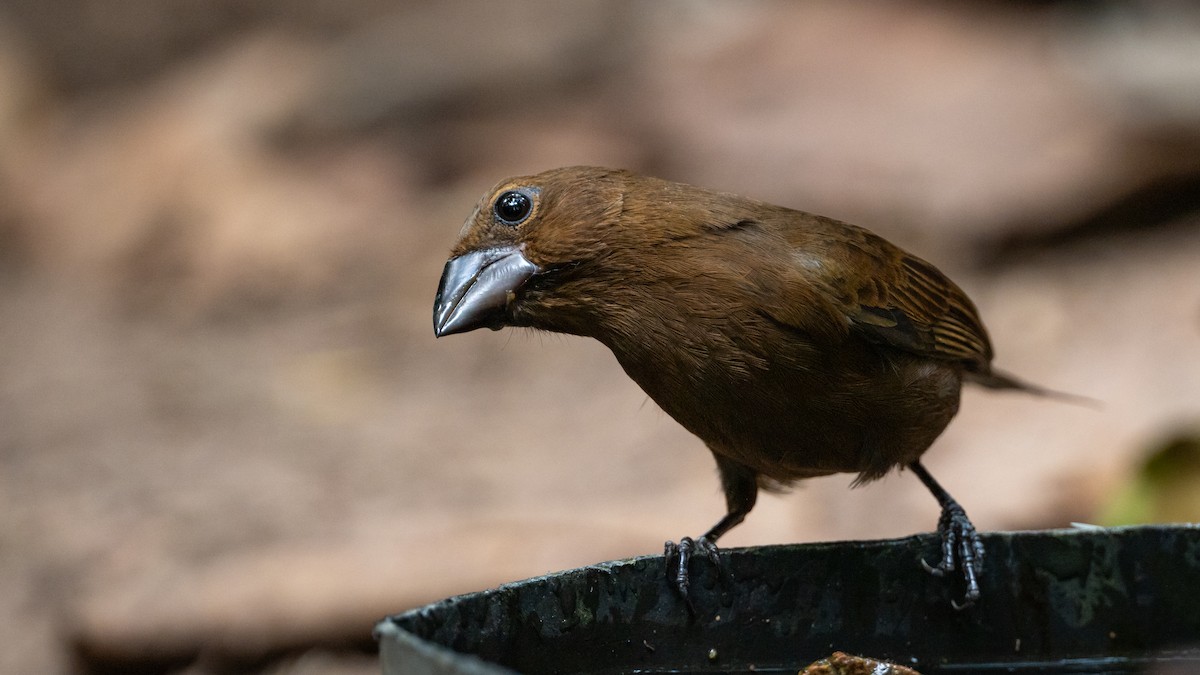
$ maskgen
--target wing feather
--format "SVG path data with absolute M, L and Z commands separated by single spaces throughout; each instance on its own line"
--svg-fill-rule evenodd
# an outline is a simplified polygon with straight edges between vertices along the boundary
M 889 246 L 894 256 L 877 261 L 875 277 L 860 286 L 855 294 L 856 304 L 848 309 L 851 326 L 874 340 L 930 358 L 962 362 L 970 370 L 985 370 L 992 357 L 992 348 L 976 309 L 964 292 L 929 263 Z M 882 313 L 904 317 L 890 326 L 881 325 L 872 319 Z
M 783 275 L 791 280 L 785 284 L 787 301 L 780 302 L 771 313 L 776 320 L 805 329 L 804 317 L 815 309 L 810 305 L 830 303 L 819 309 L 841 315 L 848 330 L 878 344 L 933 359 L 960 363 L 967 372 L 989 373 L 993 349 L 975 306 L 961 289 L 935 267 L 863 228 L 820 216 L 780 210 L 780 230 L 795 262 Z M 807 313 L 788 306 L 801 302 L 809 304 Z M 813 287 L 822 287 L 825 292 L 814 294 L 807 291 Z

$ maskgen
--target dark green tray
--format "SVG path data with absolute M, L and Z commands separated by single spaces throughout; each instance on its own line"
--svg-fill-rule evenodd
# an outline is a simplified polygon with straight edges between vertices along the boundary
M 1185 525 L 984 534 L 987 555 L 981 583 L 984 597 L 975 607 L 956 612 L 950 602 L 961 593 L 961 581 L 933 577 L 920 568 L 919 559 L 937 560 L 939 547 L 933 534 L 894 540 L 758 547 L 723 551 L 721 572 L 699 561 L 693 562 L 695 617 L 666 583 L 662 556 L 650 556 L 571 570 L 449 599 L 384 620 L 376 627 L 385 674 L 444 673 L 532 673 L 795 672 L 813 661 L 839 651 L 885 659 L 929 673 L 1006 672 L 1131 673 L 1162 666 L 1173 672 L 1200 672 L 1200 526 Z

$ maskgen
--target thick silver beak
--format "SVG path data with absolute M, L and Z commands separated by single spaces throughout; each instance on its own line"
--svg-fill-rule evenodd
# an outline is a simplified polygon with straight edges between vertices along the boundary
M 496 330 L 502 327 L 506 308 L 513 294 L 540 269 L 531 262 L 516 247 L 503 247 L 469 252 L 449 260 L 445 266 L 435 301 L 433 315 L 435 335 L 439 337 L 486 327 Z

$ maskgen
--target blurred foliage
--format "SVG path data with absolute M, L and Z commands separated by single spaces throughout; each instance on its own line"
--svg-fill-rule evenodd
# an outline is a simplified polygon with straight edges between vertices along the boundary
M 1177 433 L 1148 453 L 1131 474 L 1127 483 L 1114 494 L 1101 513 L 1099 523 L 1110 526 L 1153 523 L 1200 522 L 1200 428 Z

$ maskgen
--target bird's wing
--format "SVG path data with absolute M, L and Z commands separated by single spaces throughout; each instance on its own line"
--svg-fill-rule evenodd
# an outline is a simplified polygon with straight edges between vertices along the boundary
M 992 348 L 976 309 L 964 292 L 932 265 L 889 244 L 862 230 L 858 235 L 876 240 L 871 247 L 851 246 L 858 254 L 872 259 L 858 269 L 871 269 L 874 273 L 858 277 L 852 288 L 843 288 L 842 297 L 849 300 L 845 308 L 851 329 L 873 341 L 926 357 L 963 363 L 971 370 L 986 370 L 992 358 Z M 841 279 L 856 279 L 851 274 Z
M 881 345 L 936 360 L 958 362 L 969 372 L 990 373 L 992 347 L 975 307 L 963 291 L 936 268 L 865 229 L 820 216 L 781 210 L 779 218 L 766 220 L 781 237 L 775 249 L 762 257 L 781 263 L 767 267 L 780 272 L 784 281 L 774 301 L 766 304 L 770 316 L 776 321 L 808 332 L 836 338 L 849 333 Z

